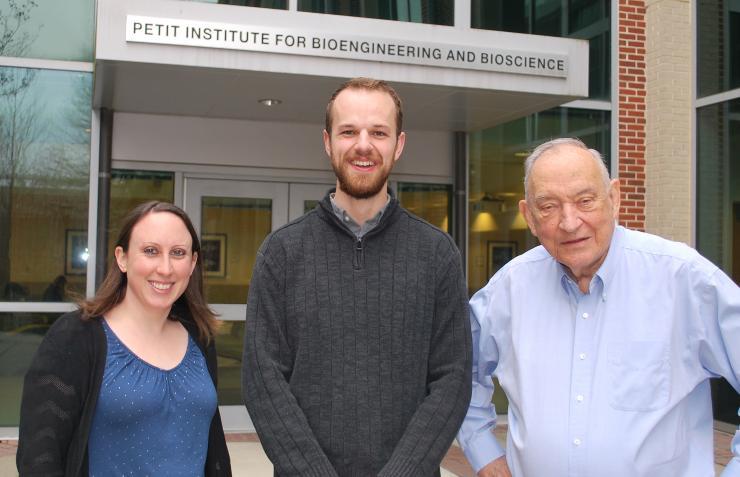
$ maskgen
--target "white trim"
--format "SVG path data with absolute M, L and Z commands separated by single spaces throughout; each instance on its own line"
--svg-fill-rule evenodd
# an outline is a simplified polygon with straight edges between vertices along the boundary
M 238 405 L 223 405 L 219 406 L 219 410 L 223 427 L 225 433 L 244 432 L 250 433 L 255 431 L 255 428 L 244 404 Z
M 582 74 L 587 64 L 588 44 L 586 40 L 416 23 L 260 8 L 218 8 L 199 2 L 177 2 L 179 8 L 173 9 L 169 2 L 98 0 L 98 19 L 105 19 L 106 28 L 97 28 L 96 51 L 96 65 L 117 70 L 125 63 L 189 66 L 222 70 L 276 73 L 324 78 L 349 78 L 358 74 L 406 84 L 539 93 L 567 96 L 571 98 L 584 96 L 587 92 L 587 75 Z M 465 46 L 494 48 L 498 45 L 512 44 L 517 46 L 517 51 L 530 51 L 545 54 L 565 55 L 569 63 L 568 76 L 563 78 L 511 73 L 490 74 L 490 70 L 460 69 L 470 64 L 457 59 L 457 68 L 429 66 L 423 64 L 391 63 L 387 54 L 382 61 L 369 61 L 354 57 L 319 57 L 302 54 L 279 53 L 274 51 L 252 51 L 236 54 L 237 50 L 216 49 L 205 55 L 200 47 L 126 42 L 126 18 L 134 13 L 139 16 L 183 22 L 192 21 L 238 25 L 242 28 L 253 25 L 274 26 L 282 31 L 315 32 L 349 39 L 359 31 L 371 32 L 378 41 L 409 44 L 425 38 L 433 38 L 435 42 L 457 50 L 474 53 Z M 324 50 L 311 51 L 307 47 L 305 52 L 317 53 Z M 115 82 L 115 73 L 109 80 Z M 414 59 L 407 56 L 399 59 Z
M 612 111 L 612 103 L 608 101 L 598 100 L 593 100 L 587 99 L 585 100 L 577 100 L 566 103 L 560 106 L 567 108 L 575 108 L 595 110 L 608 111 Z
M 64 61 L 28 58 L 8 57 L 0 56 L 0 66 L 41 69 L 89 72 L 93 72 L 93 62 Z
M 42 313 L 64 313 L 76 310 L 77 308 L 76 304 L 63 302 L 0 302 L 0 313 L 9 312 Z
M 99 172 L 99 151 L 100 129 L 100 110 L 94 109 L 91 112 L 90 150 L 89 173 L 88 221 L 88 249 L 89 255 L 87 263 L 86 278 L 87 282 L 86 287 L 86 295 L 91 298 L 95 293 L 95 281 L 97 249 L 98 218 Z
M 0 427 L 0 440 L 17 440 L 19 437 L 19 427 Z
M 619 104 L 619 1 L 610 2 L 611 8 L 610 60 L 611 68 L 610 80 L 611 90 L 610 94 L 611 108 L 611 115 L 610 120 L 611 130 L 610 139 L 611 161 L 610 173 L 611 177 L 615 178 L 619 176 L 619 115 L 620 111 Z
M 332 170 L 286 169 L 244 166 L 230 166 L 182 163 L 163 163 L 144 161 L 114 160 L 112 164 L 112 169 L 144 170 L 172 172 L 176 172 L 176 186 L 175 193 L 178 194 L 177 173 L 182 173 L 184 178 L 222 179 L 239 180 L 253 180 L 271 182 L 310 183 L 335 183 L 336 178 Z M 417 174 L 391 173 L 390 181 L 447 184 L 454 184 L 453 177 Z
M 328 183 L 321 183 L 309 184 L 301 183 L 290 183 L 288 190 L 288 203 L 289 205 L 288 220 L 292 221 L 304 215 L 305 213 L 305 201 L 310 200 L 321 200 L 329 189 L 335 186 L 336 182 Z M 393 188 L 397 190 L 397 186 Z
M 217 315 L 217 319 L 224 321 L 245 321 L 246 317 L 246 304 L 209 304 L 209 306 Z
M 174 197 L 173 203 L 179 207 L 184 209 L 184 173 L 180 171 L 176 171 L 174 175 L 174 185 L 173 189 Z
M 453 23 L 453 27 L 460 29 L 471 29 L 471 21 L 472 13 L 470 0 L 455 0 L 454 4 Z
M 696 109 L 710 105 L 724 102 L 740 98 L 740 87 L 732 90 L 727 91 L 711 95 L 701 98 L 696 98 L 695 105 Z M 694 86 L 695 98 L 697 93 L 696 88 L 696 74 L 695 72 Z M 696 62 L 696 51 L 692 56 L 694 63 Z
M 287 10 L 290 11 L 298 11 L 298 0 L 288 0 L 288 6 Z
M 509 49 L 504 47 L 505 43 L 472 41 L 466 41 L 461 35 L 452 43 L 445 41 L 430 41 L 426 38 L 438 39 L 439 34 L 421 35 L 414 38 L 375 36 L 379 29 L 372 29 L 373 35 L 359 35 L 357 30 L 345 33 L 321 27 L 317 28 L 284 26 L 274 27 L 256 21 L 247 23 L 178 18 L 167 15 L 135 15 L 126 13 L 125 37 L 127 48 L 136 43 L 230 50 L 314 58 L 345 59 L 361 61 L 437 67 L 449 72 L 460 69 L 555 78 L 569 80 L 572 58 L 568 51 L 546 50 L 527 47 L 525 42 L 516 42 L 517 48 Z M 211 31 L 228 33 L 211 35 Z M 471 30 L 460 28 L 461 32 Z

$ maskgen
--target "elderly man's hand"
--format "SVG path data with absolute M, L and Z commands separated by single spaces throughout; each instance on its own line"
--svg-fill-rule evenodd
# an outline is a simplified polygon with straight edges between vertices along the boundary
M 504 455 L 484 466 L 478 473 L 478 477 L 511 477 L 511 473 L 509 469 L 507 464 L 505 455 Z

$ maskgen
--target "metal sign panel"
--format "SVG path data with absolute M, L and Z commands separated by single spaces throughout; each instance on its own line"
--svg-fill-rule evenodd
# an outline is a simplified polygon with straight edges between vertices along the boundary
M 126 42 L 135 42 L 276 53 L 420 65 L 566 78 L 568 73 L 568 55 L 498 48 L 494 45 L 489 46 L 439 43 L 298 30 L 294 29 L 153 17 L 133 15 L 127 15 Z

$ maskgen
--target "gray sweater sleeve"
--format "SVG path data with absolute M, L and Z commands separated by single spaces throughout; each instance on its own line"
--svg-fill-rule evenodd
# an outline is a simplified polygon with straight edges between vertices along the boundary
M 286 334 L 285 311 L 285 268 L 283 263 L 264 253 L 271 245 L 276 248 L 268 239 L 258 254 L 249 291 L 246 321 L 244 351 L 244 363 L 242 373 L 242 386 L 245 402 L 260 438 L 264 449 L 274 466 L 277 475 L 329 477 L 338 475 L 321 448 L 294 396 L 291 392 L 288 381 L 293 365 L 293 352 L 290 348 Z
M 390 459 L 380 472 L 378 477 L 421 476 L 433 475 L 453 440 L 468 409 L 471 393 L 471 338 L 466 289 L 459 251 L 449 239 L 441 243 L 436 258 L 439 265 L 436 272 L 435 303 L 427 380 L 427 395 L 414 414 Z

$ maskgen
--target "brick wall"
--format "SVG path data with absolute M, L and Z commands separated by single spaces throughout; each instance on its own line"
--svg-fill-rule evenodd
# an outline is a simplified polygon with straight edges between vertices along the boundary
M 641 230 L 645 230 L 645 187 L 646 173 L 645 169 L 646 131 L 646 72 L 646 43 L 645 0 L 619 0 L 618 15 L 618 97 L 618 144 L 619 176 L 621 183 L 621 206 L 619 222 L 629 228 Z

